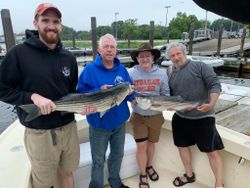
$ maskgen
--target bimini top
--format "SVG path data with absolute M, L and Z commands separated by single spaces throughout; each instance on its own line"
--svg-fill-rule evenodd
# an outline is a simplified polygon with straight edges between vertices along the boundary
M 250 1 L 248 0 L 205 0 L 193 0 L 197 5 L 204 9 L 212 12 L 217 14 L 231 19 L 239 22 L 250 23 L 250 15 L 249 13 Z

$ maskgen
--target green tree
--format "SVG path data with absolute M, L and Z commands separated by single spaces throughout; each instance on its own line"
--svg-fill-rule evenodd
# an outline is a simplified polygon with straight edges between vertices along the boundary
M 140 39 L 147 40 L 149 37 L 149 25 L 144 24 L 142 25 L 137 26 L 135 39 Z
M 122 29 L 124 22 L 120 20 L 118 21 L 117 22 L 117 37 L 118 39 L 122 39 L 122 35 L 123 33 Z M 114 21 L 111 25 L 112 30 L 113 32 L 112 33 L 114 37 L 116 34 L 116 24 Z
M 112 33 L 112 28 L 109 26 L 98 26 L 97 29 L 97 36 L 99 37 L 108 33 Z
M 206 22 L 206 20 L 201 20 L 199 21 L 200 27 L 201 28 L 205 28 Z M 207 20 L 207 28 L 211 29 L 211 22 Z
M 154 37 L 156 39 L 164 39 L 164 36 L 166 36 L 166 27 L 159 25 L 158 24 L 155 28 Z
M 231 25 L 232 27 L 232 31 L 238 31 L 239 29 L 244 27 L 244 24 L 237 22 L 227 19 L 221 18 L 222 19 L 218 19 L 213 22 L 211 26 L 211 28 L 212 28 L 216 31 L 218 31 L 220 27 L 221 24 L 223 24 L 224 28 L 224 30 L 229 31 L 231 30 Z
M 75 33 L 75 30 L 72 28 L 65 26 L 63 26 L 63 27 L 60 38 L 63 40 L 72 40 L 73 36 L 73 33 Z
M 181 36 L 182 32 L 189 32 L 191 22 L 192 23 L 194 23 L 194 29 L 198 29 L 201 25 L 196 16 L 195 15 L 191 15 L 187 16 L 186 13 L 184 13 L 178 12 L 175 18 L 174 18 L 170 21 L 169 26 L 170 38 L 173 39 L 179 39 Z
M 80 40 L 91 40 L 91 33 L 88 31 L 78 31 L 77 34 L 77 39 Z
M 121 36 L 125 39 L 129 39 L 127 38 L 134 39 L 135 37 L 135 36 L 137 25 L 137 19 L 128 19 L 127 21 L 126 19 L 122 27 L 123 32 L 123 36 Z

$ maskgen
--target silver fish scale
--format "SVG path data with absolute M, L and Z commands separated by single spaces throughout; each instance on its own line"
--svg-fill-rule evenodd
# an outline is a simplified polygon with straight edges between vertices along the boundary
M 56 110 L 61 111 L 65 111 L 72 112 L 81 113 L 83 109 L 83 106 L 89 104 L 93 104 L 96 108 L 98 113 L 99 112 L 103 112 L 107 110 L 115 105 L 119 105 L 129 93 L 129 84 L 121 84 L 108 89 L 109 90 L 101 90 L 93 93 L 81 94 L 76 94 L 67 96 L 56 102 L 55 101 L 56 106 Z
M 54 102 L 56 105 L 56 110 L 59 111 L 72 112 L 76 113 L 80 113 L 82 112 L 85 105 L 92 104 L 96 107 L 96 111 L 99 112 L 104 112 L 112 107 L 121 103 L 129 93 L 130 91 L 130 84 L 128 83 L 124 83 L 117 85 L 107 89 L 89 93 L 85 94 L 70 94 L 64 97 L 59 100 Z M 25 119 L 26 122 L 32 121 L 34 119 L 38 117 L 42 114 L 39 108 L 34 104 L 27 104 L 18 106 L 28 114 Z
M 199 103 L 198 102 L 194 102 L 186 101 L 182 98 L 179 96 L 137 96 L 136 99 L 137 102 L 139 107 L 145 110 L 148 109 L 159 111 L 162 111 L 170 109 L 173 110 L 184 110 L 191 107 L 192 108 L 196 107 Z

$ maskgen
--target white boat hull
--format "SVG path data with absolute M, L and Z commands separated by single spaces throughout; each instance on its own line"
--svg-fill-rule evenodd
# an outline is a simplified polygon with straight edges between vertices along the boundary
M 17 120 L 0 135 L 0 188 L 30 188 L 30 183 L 29 185 L 31 167 L 26 153 L 23 140 L 24 128 Z M 250 162 L 250 137 L 217 124 L 217 128 L 221 136 L 225 146 L 225 149 L 221 153 L 224 165 L 224 183 L 226 188 L 249 188 Z M 154 165 L 160 175 L 159 181 L 150 183 L 151 188 L 169 188 L 173 187 L 172 182 L 175 177 L 184 173 L 184 169 L 178 154 L 177 148 L 174 146 L 173 141 L 171 127 L 172 112 L 166 111 L 168 112 L 164 112 L 165 122 L 161 134 L 159 143 L 156 146 L 156 152 L 154 160 Z M 192 146 L 193 166 L 198 181 L 185 187 L 202 188 L 214 187 L 214 177 L 209 165 L 209 164 L 206 154 L 199 152 L 196 146 Z M 239 101 L 237 102 L 249 105 L 250 88 L 247 88 L 234 86 L 227 84 L 223 84 L 224 95 L 223 93 L 220 98 L 224 100 Z M 78 126 L 78 132 L 80 143 L 84 143 L 88 142 L 88 125 L 85 116 L 76 115 Z M 138 187 L 138 174 L 122 180 L 131 187 Z M 127 128 L 127 132 L 132 134 L 131 126 L 128 122 Z M 76 188 L 82 188 L 81 183 L 76 181 Z M 76 174 L 79 180 L 82 172 Z M 87 186 L 89 182 L 85 182 Z
M 30 164 L 25 151 L 23 140 L 24 127 L 16 120 L 1 136 L 0 139 L 1 162 L 0 167 L 0 187 L 9 188 L 24 188 L 29 187 L 30 168 Z M 221 135 L 226 148 L 221 152 L 224 164 L 225 184 L 227 188 L 247 188 L 250 171 L 250 137 L 225 128 L 218 125 L 217 128 Z M 161 135 L 160 140 L 156 148 L 156 152 L 154 160 L 154 164 L 160 174 L 160 180 L 155 183 L 151 183 L 153 188 L 174 187 L 172 184 L 172 180 L 178 175 L 183 174 L 183 168 L 176 148 L 173 144 L 172 133 L 170 123 L 172 113 L 170 112 L 164 114 L 166 120 Z M 202 188 L 213 187 L 214 183 L 214 178 L 209 166 L 209 163 L 206 154 L 199 152 L 196 146 L 192 146 L 194 172 L 197 174 L 197 182 L 193 183 L 192 187 Z M 88 126 L 85 119 L 78 121 L 80 142 L 88 142 Z M 123 181 L 132 187 L 137 187 L 138 183 L 138 176 L 134 176 Z M 126 129 L 131 132 L 130 124 Z M 78 120 L 83 118 L 78 116 Z

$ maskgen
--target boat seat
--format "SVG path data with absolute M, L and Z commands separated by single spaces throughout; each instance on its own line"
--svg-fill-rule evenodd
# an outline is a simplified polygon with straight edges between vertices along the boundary
M 88 142 L 80 144 L 80 162 L 79 167 L 74 173 L 75 183 L 75 187 L 78 188 L 88 187 L 90 181 L 91 175 L 91 166 L 92 162 L 91 155 L 90 144 L 91 143 Z M 121 179 L 124 179 L 135 175 L 138 174 L 139 170 L 137 163 L 136 154 L 136 144 L 134 139 L 131 134 L 126 133 L 125 135 L 124 156 L 122 162 L 120 173 Z M 104 170 L 104 185 L 108 184 L 108 177 L 107 160 L 105 161 Z M 109 145 L 106 154 L 106 159 L 107 159 L 110 152 Z

